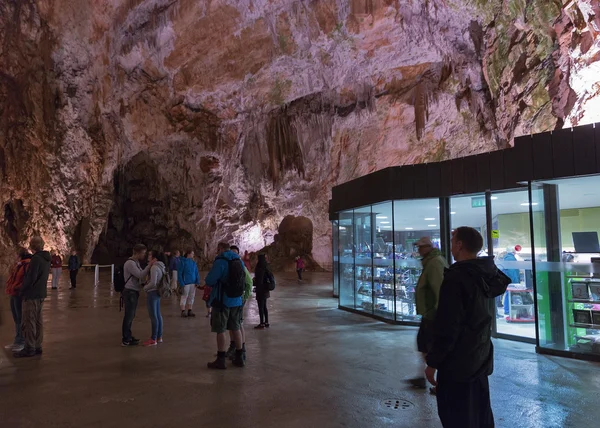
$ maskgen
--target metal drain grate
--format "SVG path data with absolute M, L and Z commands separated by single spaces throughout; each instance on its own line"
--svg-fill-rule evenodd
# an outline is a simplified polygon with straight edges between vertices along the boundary
M 410 409 L 414 407 L 414 404 L 406 400 L 402 399 L 387 399 L 383 401 L 382 400 L 382 405 L 386 408 L 392 410 L 405 410 Z

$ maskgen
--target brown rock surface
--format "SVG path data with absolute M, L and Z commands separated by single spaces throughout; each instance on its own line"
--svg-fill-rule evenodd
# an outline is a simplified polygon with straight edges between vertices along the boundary
M 457 0 L 366 0 L 297 1 L 293 0 L 222 0 L 206 2 L 187 0 L 98 0 L 93 2 L 21 0 L 0 3 L 0 199 L 5 217 L 0 232 L 0 264 L 5 264 L 13 248 L 37 232 L 52 246 L 64 251 L 75 245 L 86 258 L 106 259 L 137 241 L 165 245 L 191 243 L 209 257 L 220 239 L 233 241 L 253 252 L 272 243 L 279 224 L 286 215 L 303 216 L 313 221 L 314 260 L 325 265 L 330 261 L 330 231 L 326 205 L 334 185 L 387 166 L 444 159 L 506 147 L 516 135 L 597 121 L 600 108 L 600 36 L 598 3 L 593 1 Z

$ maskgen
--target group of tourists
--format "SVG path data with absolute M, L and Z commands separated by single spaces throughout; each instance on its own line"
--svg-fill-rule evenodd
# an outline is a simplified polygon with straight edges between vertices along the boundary
M 493 350 L 491 335 L 493 313 L 490 309 L 495 299 L 503 294 L 512 280 L 495 266 L 493 257 L 477 257 L 483 246 L 483 238 L 477 230 L 469 227 L 460 227 L 452 232 L 451 251 L 455 262 L 449 269 L 445 259 L 427 236 L 415 243 L 422 258 L 423 270 L 416 286 L 417 313 L 423 316 L 417 338 L 417 346 L 427 366 L 424 375 L 408 380 L 413 387 L 426 389 L 426 378 L 433 386 L 429 391 L 437 397 L 438 413 L 444 428 L 494 428 L 494 420 L 491 406 L 488 377 L 493 372 Z
M 59 287 L 59 283 L 63 268 L 63 261 L 57 249 L 52 251 L 51 261 L 52 289 L 56 291 Z M 69 271 L 71 284 L 70 289 L 75 289 L 77 285 L 77 276 L 82 264 L 76 250 L 72 250 L 68 260 L 68 264 L 67 267 Z

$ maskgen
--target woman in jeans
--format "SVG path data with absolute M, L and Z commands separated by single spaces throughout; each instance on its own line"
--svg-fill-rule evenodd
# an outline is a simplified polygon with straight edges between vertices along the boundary
M 22 299 L 19 293 L 19 290 L 23 282 L 25 274 L 32 256 L 26 248 L 20 248 L 18 252 L 18 259 L 16 263 L 11 269 L 11 273 L 6 285 L 6 292 L 10 297 L 10 306 L 15 326 L 16 334 L 14 341 L 12 344 L 5 346 L 5 348 L 14 352 L 20 352 L 24 347 L 24 338 L 21 329 L 22 307 Z
M 270 296 L 268 284 L 266 280 L 268 276 L 267 274 L 269 271 L 265 254 L 261 254 L 258 256 L 258 260 L 255 271 L 254 283 L 260 318 L 260 324 L 255 327 L 255 329 L 261 329 L 270 328 L 268 315 L 267 300 Z
M 149 252 L 148 259 L 150 265 L 151 265 L 149 282 L 143 287 L 147 294 L 147 305 L 152 327 L 151 338 L 143 343 L 144 346 L 153 346 L 163 342 L 162 336 L 163 334 L 163 320 L 160 309 L 160 302 L 161 298 L 158 289 L 159 284 L 166 273 L 164 254 L 154 250 Z

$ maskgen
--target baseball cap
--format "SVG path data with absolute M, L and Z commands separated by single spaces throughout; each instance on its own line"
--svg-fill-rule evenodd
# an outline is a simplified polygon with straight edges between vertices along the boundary
M 433 244 L 430 238 L 428 237 L 423 237 L 419 239 L 414 245 L 418 247 L 425 246 L 433 246 Z

